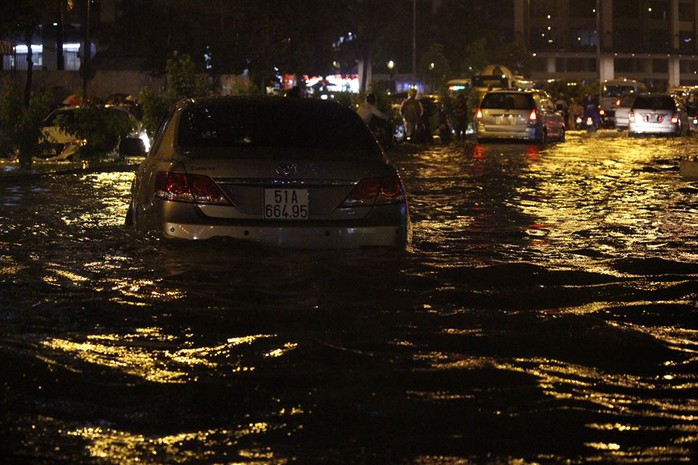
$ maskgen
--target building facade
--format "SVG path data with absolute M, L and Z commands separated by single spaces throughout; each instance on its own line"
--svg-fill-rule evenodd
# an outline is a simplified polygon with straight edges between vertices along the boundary
M 531 78 L 535 80 L 552 79 L 572 79 L 603 80 L 625 77 L 644 81 L 652 87 L 660 88 L 678 85 L 698 85 L 698 0 L 513 0 L 515 37 L 532 53 Z

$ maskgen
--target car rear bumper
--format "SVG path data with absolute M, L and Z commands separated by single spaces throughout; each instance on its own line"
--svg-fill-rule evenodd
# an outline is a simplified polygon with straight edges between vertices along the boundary
M 201 240 L 222 237 L 237 239 L 275 247 L 300 248 L 345 248 L 378 247 L 404 248 L 407 244 L 408 238 L 408 226 L 363 226 L 359 227 L 345 226 L 305 226 L 301 227 L 293 226 L 260 226 L 188 224 L 167 222 L 162 225 L 162 232 L 164 237 L 174 239 Z
M 489 126 L 481 125 L 477 129 L 477 137 L 483 139 L 509 139 L 530 140 L 534 140 L 538 138 L 538 131 L 536 127 Z
M 681 132 L 681 127 L 677 125 L 647 125 L 629 124 L 628 128 L 629 134 L 634 135 L 679 135 Z

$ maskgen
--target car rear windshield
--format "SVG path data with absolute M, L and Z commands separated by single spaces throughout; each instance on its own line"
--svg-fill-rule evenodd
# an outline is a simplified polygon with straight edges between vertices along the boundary
M 676 106 L 675 102 L 671 97 L 667 96 L 643 96 L 641 95 L 636 98 L 632 106 L 637 109 L 667 110 L 673 111 L 676 110 Z
M 184 109 L 180 122 L 177 140 L 179 146 L 186 148 L 219 148 L 254 147 L 292 149 L 317 149 L 359 151 L 368 151 L 373 158 L 380 150 L 369 130 L 352 110 L 333 104 L 325 105 L 321 102 L 285 102 L 285 98 L 273 99 L 266 100 L 236 101 L 221 103 L 195 105 Z
M 532 97 L 530 94 L 520 93 L 488 93 L 483 99 L 481 106 L 482 109 L 495 109 L 518 110 L 529 110 L 534 108 L 534 102 Z
M 623 94 L 636 92 L 636 86 L 632 85 L 605 85 L 603 89 L 603 97 L 619 97 L 623 95 Z
M 44 127 L 52 127 L 59 126 L 59 121 L 63 122 L 64 124 L 73 122 L 74 116 L 74 110 L 56 110 L 47 117 L 44 122 Z

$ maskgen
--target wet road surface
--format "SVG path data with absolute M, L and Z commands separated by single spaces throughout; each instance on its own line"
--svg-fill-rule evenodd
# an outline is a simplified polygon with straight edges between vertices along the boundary
M 137 237 L 122 224 L 132 172 L 77 174 L 0 182 L 0 407 L 0 455 L 6 464 L 373 464 L 694 463 L 698 458 L 698 183 L 679 177 L 678 157 L 695 152 L 696 139 L 629 139 L 612 132 L 568 134 L 568 142 L 541 147 L 516 144 L 431 146 L 421 153 L 403 146 L 389 156 L 400 168 L 410 195 L 415 240 L 411 251 L 300 251 L 257 248 L 232 242 L 166 243 Z

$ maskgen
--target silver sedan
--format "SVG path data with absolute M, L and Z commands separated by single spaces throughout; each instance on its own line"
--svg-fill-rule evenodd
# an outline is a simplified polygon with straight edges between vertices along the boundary
M 165 238 L 198 239 L 225 237 L 274 246 L 298 248 L 352 248 L 368 246 L 403 248 L 409 243 L 410 225 L 405 189 L 397 170 L 388 160 L 369 129 L 352 109 L 333 102 L 291 97 L 218 97 L 183 101 L 171 113 L 155 137 L 151 151 L 137 170 L 126 221 L 144 232 L 150 232 Z

